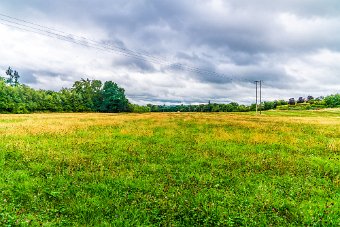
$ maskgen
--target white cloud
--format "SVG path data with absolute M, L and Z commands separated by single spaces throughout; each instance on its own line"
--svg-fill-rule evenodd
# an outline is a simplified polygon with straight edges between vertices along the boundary
M 16 14 L 26 20 L 76 35 L 75 39 L 85 41 L 82 36 L 99 42 L 104 41 L 140 52 L 148 52 L 157 59 L 166 59 L 167 63 L 186 63 L 192 70 L 170 70 L 154 62 L 144 62 L 140 60 L 120 55 L 115 52 L 107 52 L 19 30 L 0 24 L 0 67 L 3 71 L 9 66 L 17 69 L 27 83 L 35 88 L 56 89 L 71 85 L 76 80 L 86 77 L 92 79 L 113 80 L 123 87 L 132 101 L 143 104 L 148 103 L 205 102 L 209 100 L 219 102 L 236 101 L 242 103 L 253 103 L 254 89 L 253 80 L 264 79 L 264 98 L 268 100 L 311 95 L 316 96 L 339 92 L 340 28 L 339 11 L 334 5 L 339 4 L 332 0 L 321 3 L 317 1 L 276 1 L 262 0 L 254 2 L 238 0 L 224 1 L 220 0 L 206 1 L 189 0 L 185 1 L 116 1 L 100 0 L 79 5 L 79 1 L 71 0 L 66 2 L 45 0 L 43 4 L 37 1 L 31 4 L 26 2 L 5 0 L 0 8 L 3 13 L 11 14 L 16 9 Z M 219 76 L 212 73 L 202 73 L 205 69 L 212 70 L 223 75 Z M 200 67 L 200 73 L 194 73 Z M 232 84 L 228 78 L 233 78 Z

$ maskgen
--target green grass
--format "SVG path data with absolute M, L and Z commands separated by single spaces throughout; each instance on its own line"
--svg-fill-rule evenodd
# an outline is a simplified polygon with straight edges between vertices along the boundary
M 316 111 L 269 111 L 258 117 L 251 113 L 172 113 L 138 114 L 56 114 L 0 115 L 0 225 L 99 225 L 103 226 L 170 225 L 176 226 L 199 225 L 211 226 L 272 225 L 320 225 L 335 226 L 340 224 L 340 109 Z

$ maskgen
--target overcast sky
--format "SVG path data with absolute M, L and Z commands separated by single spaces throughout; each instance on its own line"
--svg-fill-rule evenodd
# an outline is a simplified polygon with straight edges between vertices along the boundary
M 63 87 L 71 87 L 74 81 L 84 78 L 114 81 L 124 88 L 128 97 L 131 102 L 141 104 L 152 103 L 156 104 L 185 103 L 227 102 L 234 101 L 247 104 L 255 102 L 255 89 L 254 80 L 264 80 L 263 99 L 270 100 L 311 95 L 316 96 L 340 93 L 340 1 L 336 0 L 224 0 L 114 0 L 69 0 L 65 1 L 47 0 L 2 0 L 0 4 L 0 14 L 6 15 L 58 30 L 76 42 L 80 41 L 85 45 L 80 45 L 22 30 L 6 25 L 8 18 L 0 15 L 0 69 L 3 76 L 8 65 L 17 70 L 21 76 L 21 81 L 35 88 L 58 90 Z M 122 48 L 141 53 L 137 58 L 115 51 L 101 50 L 89 47 L 89 40 L 93 40 L 103 45 Z

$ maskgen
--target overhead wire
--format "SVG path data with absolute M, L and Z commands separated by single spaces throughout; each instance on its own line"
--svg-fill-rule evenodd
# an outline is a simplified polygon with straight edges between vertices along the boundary
M 47 32 L 51 33 L 50 31 L 54 31 L 59 32 L 66 35 L 67 37 L 71 36 L 80 38 L 89 42 L 92 42 L 97 45 L 102 45 L 110 49 L 113 48 L 117 50 L 119 52 L 123 52 L 124 56 L 127 53 L 133 57 L 137 58 L 141 60 L 146 60 L 139 57 L 144 56 L 145 56 L 152 60 L 151 62 L 153 63 L 160 64 L 164 65 L 165 64 L 168 69 L 174 68 L 181 69 L 183 68 L 188 71 L 202 74 L 222 77 L 226 79 L 231 79 L 226 77 L 225 75 L 219 74 L 210 70 L 206 70 L 201 68 L 191 67 L 187 65 L 180 63 L 170 63 L 166 59 L 157 57 L 157 58 L 149 54 L 133 51 L 129 49 L 115 46 L 114 45 L 110 45 L 93 40 L 85 37 L 67 33 L 62 31 L 45 26 L 44 26 L 24 20 L 13 17 L 0 13 L 0 17 L 1 16 L 17 21 L 19 21 L 32 25 L 37 26 L 44 29 L 51 30 Z M 18 24 L 18 22 L 14 22 L 12 23 Z M 59 36 L 61 35 L 57 34 L 53 33 L 54 34 Z M 0 20 L 4 20 L 5 19 L 0 18 Z M 48 31 L 44 30 L 42 31 L 46 32 Z M 21 24 L 23 26 L 27 26 L 22 24 Z M 7 20 L 6 20 L 6 21 L 11 22 Z M 40 30 L 42 29 L 37 29 Z
M 170 62 L 164 59 L 157 57 L 148 54 L 130 50 L 126 48 L 119 47 L 112 45 L 108 45 L 104 43 L 73 34 L 67 33 L 63 31 L 44 26 L 24 20 L 13 17 L 0 13 L 0 24 L 1 24 L 21 30 L 31 32 L 36 34 L 58 39 L 80 45 L 90 48 L 94 48 L 103 51 L 114 52 L 127 57 L 131 57 L 145 62 L 152 63 L 171 71 L 178 70 L 182 70 L 207 76 L 215 77 L 219 77 L 229 81 L 235 81 L 252 82 L 248 80 L 244 80 L 237 78 L 232 78 L 223 74 L 218 73 L 214 71 L 195 67 L 189 66 L 185 64 L 176 62 Z M 77 36 L 78 40 L 74 38 Z M 2 21 L 6 23 L 2 23 Z
M 52 31 L 58 32 L 69 36 L 76 37 L 92 42 L 96 44 L 105 45 L 105 46 L 121 50 L 126 51 L 130 53 L 139 55 L 143 55 L 147 56 L 151 58 L 156 58 L 150 54 L 133 51 L 129 49 L 123 47 L 119 47 L 111 44 L 107 44 L 100 42 L 99 41 L 87 38 L 86 37 L 73 34 L 66 33 L 66 32 L 49 27 L 40 25 L 39 24 L 24 20 L 20 19 L 10 16 L 0 13 L 0 16 L 8 18 L 16 21 L 20 21 L 31 25 L 38 26 L 38 27 Z M 158 58 L 157 58 L 158 61 L 160 59 Z M 162 60 L 166 61 L 165 59 Z

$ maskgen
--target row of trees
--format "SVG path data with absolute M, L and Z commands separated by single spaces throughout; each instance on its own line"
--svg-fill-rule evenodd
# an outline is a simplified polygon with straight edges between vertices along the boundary
M 331 108 L 340 107 L 340 94 L 336 94 L 334 95 L 330 95 L 325 97 L 323 100 L 325 103 L 327 107 Z
M 156 105 L 148 104 L 147 107 L 149 107 L 150 111 L 153 112 L 244 112 L 251 111 L 251 106 L 240 105 L 236 102 L 232 102 L 228 104 L 223 104 L 211 103 L 209 102 L 208 104 L 190 105 L 173 105 L 169 106 L 163 105 Z
M 258 105 L 258 109 L 264 110 L 279 109 L 283 110 L 292 109 L 300 110 L 305 109 L 310 109 L 329 108 L 340 107 L 340 94 L 336 94 L 323 97 L 313 98 L 312 96 L 308 96 L 306 99 L 301 97 L 296 101 L 291 99 L 288 101 L 283 100 L 267 101 L 263 102 L 262 105 Z M 147 104 L 151 112 L 241 112 L 256 111 L 256 105 L 252 104 L 249 106 L 244 105 L 240 105 L 236 102 L 232 102 L 228 104 L 224 104 L 210 103 L 206 104 L 194 105 L 175 105 L 169 106 L 161 105 L 157 105 Z
M 299 110 L 307 110 L 312 109 L 329 108 L 340 107 L 340 94 L 333 94 L 335 95 L 331 95 L 324 97 L 322 96 L 315 98 L 312 96 L 308 96 L 307 98 L 299 97 L 295 102 L 295 98 L 290 98 L 287 105 L 285 105 L 277 106 L 277 109 L 286 110 L 284 109 Z
M 232 102 L 228 104 L 222 104 L 212 103 L 196 105 L 174 105 L 170 106 L 160 105 L 156 105 L 148 104 L 147 107 L 149 107 L 151 112 L 213 112 L 241 112 L 256 111 L 256 105 L 252 104 L 249 106 L 244 105 L 240 105 L 236 102 Z M 258 109 L 264 110 L 279 109 L 283 110 L 292 109 L 308 109 L 329 108 L 340 107 L 340 94 L 332 95 L 315 99 L 306 100 L 302 102 L 296 102 L 292 103 L 288 101 L 283 100 L 267 101 L 263 102 L 262 105 L 258 105 Z
M 282 109 L 280 110 L 294 109 L 299 110 L 329 108 L 333 108 L 337 107 L 340 108 L 340 94 L 336 94 L 323 97 L 314 98 L 311 96 L 309 96 L 305 99 L 300 97 L 297 102 L 292 102 L 283 100 L 267 101 L 263 102 L 262 105 L 258 105 L 258 109 L 265 110 Z M 178 111 L 185 112 L 239 112 L 256 111 L 256 104 L 251 104 L 250 106 L 240 105 L 234 102 L 227 104 L 222 104 L 212 103 L 197 105 L 188 105 L 166 106 L 162 106 L 148 105 L 152 112 L 174 112 Z
M 80 79 L 82 80 L 76 81 L 71 88 L 62 88 L 59 92 L 47 90 L 39 90 L 33 89 L 19 82 L 20 77 L 18 73 L 10 68 L 6 72 L 8 78 L 0 77 L 0 112 L 15 113 L 19 113 L 42 112 L 46 111 L 51 112 L 124 112 L 131 111 L 132 105 L 130 105 L 125 95 L 125 91 L 112 81 L 107 81 L 103 83 L 99 80 Z
M 103 83 L 99 80 L 82 79 L 75 82 L 71 88 L 64 88 L 57 92 L 48 90 L 39 90 L 33 89 L 19 82 L 20 74 L 16 71 L 9 68 L 6 72 L 7 77 L 0 77 L 0 113 L 19 113 L 42 112 L 135 112 L 139 113 L 146 112 L 240 112 L 255 111 L 256 107 L 255 104 L 248 106 L 239 104 L 235 102 L 224 104 L 211 103 L 196 105 L 155 105 L 149 104 L 146 106 L 141 106 L 129 103 L 128 99 L 126 98 L 124 89 L 120 87 L 115 83 L 111 81 L 107 81 Z M 330 96 L 315 98 L 309 96 L 305 99 L 301 97 L 295 102 L 294 98 L 288 101 L 280 100 L 265 102 L 259 107 L 263 110 L 278 109 L 291 109 L 292 106 L 298 109 L 307 109 L 333 107 L 340 107 L 340 94 L 330 95 Z

